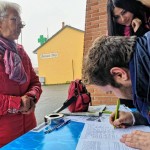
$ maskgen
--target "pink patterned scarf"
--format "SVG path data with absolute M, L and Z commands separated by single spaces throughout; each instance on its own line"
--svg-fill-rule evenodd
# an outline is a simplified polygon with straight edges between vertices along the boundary
M 131 27 L 129 26 L 125 26 L 124 31 L 124 35 L 126 36 L 130 36 L 131 34 Z
M 13 80 L 20 83 L 21 84 L 25 83 L 27 80 L 27 75 L 24 69 L 24 67 L 22 63 L 22 61 L 19 55 L 18 54 L 17 48 L 16 47 L 16 43 L 8 40 L 2 37 L 0 37 L 0 54 L 1 52 L 4 56 L 5 73 L 9 75 L 9 79 Z

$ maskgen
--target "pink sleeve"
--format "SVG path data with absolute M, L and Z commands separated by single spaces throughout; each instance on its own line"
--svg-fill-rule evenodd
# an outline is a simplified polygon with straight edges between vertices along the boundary
M 30 63 L 30 72 L 31 76 L 30 81 L 30 85 L 28 91 L 24 94 L 32 97 L 36 97 L 36 103 L 38 101 L 42 92 L 40 80 L 39 82 L 39 78 L 36 74 L 33 68 L 29 57 L 28 56 Z
M 28 90 L 25 94 L 26 95 L 30 96 L 31 97 L 35 97 L 36 99 L 36 103 L 38 101 L 42 92 L 40 80 L 39 82 L 39 78 L 36 74 L 32 66 L 31 60 L 30 59 L 23 47 L 22 45 L 18 45 L 18 48 L 22 49 L 24 52 L 24 53 L 29 61 L 30 73 L 30 84 Z

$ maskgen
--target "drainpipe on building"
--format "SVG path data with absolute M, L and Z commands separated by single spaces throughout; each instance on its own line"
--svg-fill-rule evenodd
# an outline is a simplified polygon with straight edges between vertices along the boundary
M 74 81 L 74 63 L 72 58 L 72 75 Z

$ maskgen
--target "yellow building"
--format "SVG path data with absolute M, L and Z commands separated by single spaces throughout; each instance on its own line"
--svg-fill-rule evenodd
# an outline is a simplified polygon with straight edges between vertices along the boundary
M 49 39 L 42 45 L 35 50 L 34 53 L 36 53 L 38 58 L 38 63 L 39 75 L 40 79 L 44 79 L 44 81 L 46 85 L 51 84 L 60 84 L 67 83 L 75 79 L 80 79 L 82 75 L 82 69 L 83 53 L 84 35 L 84 31 L 75 28 L 70 26 L 66 25 Z

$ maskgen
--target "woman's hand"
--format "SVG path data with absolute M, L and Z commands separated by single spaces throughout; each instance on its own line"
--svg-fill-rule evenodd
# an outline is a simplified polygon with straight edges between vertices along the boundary
M 35 106 L 36 106 L 34 101 L 31 99 L 30 104 L 31 107 L 27 110 L 29 111 L 25 111 L 21 113 L 23 114 L 29 114 L 35 111 Z
M 132 125 L 133 123 L 133 118 L 131 112 L 129 112 L 119 111 L 119 118 L 115 120 L 114 121 L 115 116 L 115 112 L 113 112 L 110 116 L 109 120 L 112 125 L 119 128 L 125 128 Z
M 25 95 L 21 97 L 22 101 L 21 102 L 21 106 L 19 111 L 23 114 L 29 114 L 35 110 L 35 106 L 34 99 L 33 98 L 26 95 Z
M 130 134 L 127 134 L 123 135 L 121 139 L 120 140 L 121 142 L 130 147 L 142 150 L 150 150 L 150 133 L 148 132 L 138 131 L 134 131 Z
M 134 18 L 132 21 L 131 25 L 135 33 L 136 31 L 137 33 L 137 31 L 141 25 L 142 23 L 142 21 L 138 18 Z

